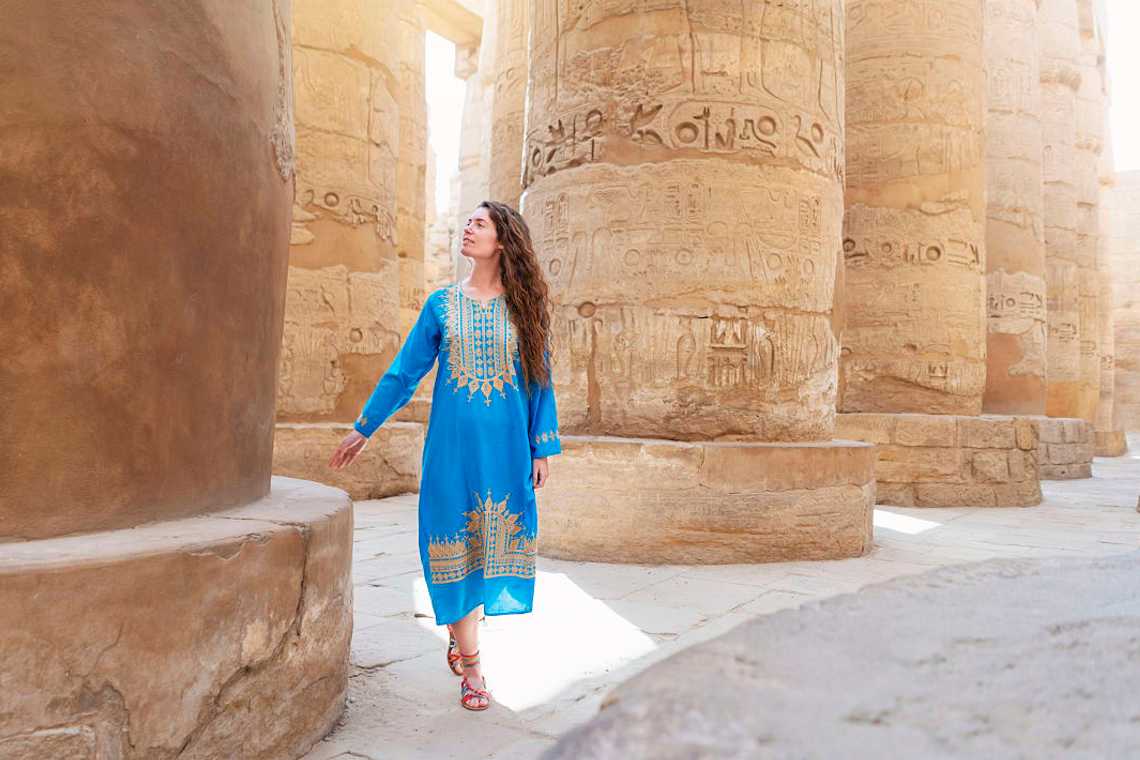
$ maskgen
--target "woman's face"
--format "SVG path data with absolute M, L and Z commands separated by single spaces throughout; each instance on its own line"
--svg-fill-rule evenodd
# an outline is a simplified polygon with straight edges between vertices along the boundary
M 471 259 L 492 259 L 502 251 L 498 240 L 495 226 L 489 215 L 488 209 L 484 207 L 478 207 L 469 217 L 463 231 L 462 243 L 460 251 L 462 255 Z

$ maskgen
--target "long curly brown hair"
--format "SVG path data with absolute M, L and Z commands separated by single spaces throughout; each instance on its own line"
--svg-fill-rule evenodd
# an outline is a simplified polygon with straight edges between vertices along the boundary
M 544 386 L 550 383 L 550 368 L 544 353 L 549 349 L 550 327 L 550 307 L 549 290 L 533 247 L 529 228 L 518 211 L 504 203 L 486 200 L 478 205 L 486 209 L 495 227 L 498 240 L 504 250 L 500 258 L 500 276 L 505 289 L 504 295 L 516 333 L 524 379 L 528 384 L 537 383 Z

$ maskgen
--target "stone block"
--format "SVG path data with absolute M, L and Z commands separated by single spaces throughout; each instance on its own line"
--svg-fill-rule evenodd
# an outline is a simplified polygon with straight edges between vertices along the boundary
M 1016 418 L 1014 423 L 1016 439 L 1018 448 L 1024 451 L 1028 451 L 1037 449 L 1039 442 L 1039 430 L 1038 426 L 1033 419 L 1025 418 Z
M 986 484 L 968 483 L 920 483 L 915 485 L 916 507 L 989 507 L 998 506 L 994 486 Z
M 1089 461 L 1091 457 L 1082 457 L 1082 447 L 1080 444 L 1068 443 L 1051 443 L 1046 445 L 1045 450 L 1045 458 L 1050 465 L 1079 463 L 1083 461 Z
M 879 446 L 876 478 L 881 482 L 908 483 L 933 482 L 955 482 L 961 480 L 960 449 L 950 448 L 908 447 L 896 445 Z
M 984 416 L 980 417 L 958 417 L 959 445 L 966 448 L 1011 449 L 1017 446 L 1014 422 L 1014 418 L 1010 417 Z
M 946 415 L 923 415 L 905 414 L 897 416 L 894 441 L 903 446 L 950 447 L 958 445 L 958 417 Z
M 539 550 L 544 556 L 585 561 L 656 564 L 661 563 L 702 564 L 783 561 L 859 556 L 870 549 L 872 538 L 871 518 L 875 496 L 873 445 L 844 441 L 805 444 L 701 443 L 608 437 L 562 436 L 563 452 L 557 461 L 558 477 L 539 493 L 540 537 Z
M 1041 503 L 1042 497 L 1039 480 L 1036 477 L 1016 482 L 994 484 L 995 506 L 1012 507 L 1034 506 Z
M 1058 465 L 1041 463 L 1039 466 L 1039 476 L 1041 480 L 1065 480 L 1089 478 L 1092 476 L 1091 468 L 1091 464 L 1086 463 L 1082 464 L 1062 464 Z
M 974 478 L 978 482 L 1001 483 L 1008 482 L 1011 478 L 1009 463 L 1009 456 L 1014 453 L 1018 454 L 1020 459 L 1021 451 L 991 450 L 973 452 L 971 462 Z
M 888 444 L 893 442 L 898 421 L 902 415 L 876 414 L 872 413 L 845 413 L 836 415 L 836 426 L 835 433 L 837 437 L 877 444 Z
M 1105 457 L 1117 457 L 1122 456 L 1127 453 L 1128 449 L 1126 438 L 1124 433 L 1120 431 L 1096 431 L 1094 434 L 1094 441 L 1095 445 L 1094 452 L 1096 456 Z
M 881 481 L 876 483 L 876 504 L 890 505 L 904 507 L 912 507 L 916 506 L 914 486 L 910 484 L 886 483 Z
M 319 482 L 345 490 L 355 500 L 372 499 L 418 491 L 425 431 L 422 424 L 389 421 L 374 433 L 366 447 L 354 463 L 339 471 L 329 469 L 327 464 L 337 445 L 353 428 L 348 423 L 278 423 L 275 430 L 274 447 L 274 474 Z
M 280 758 L 301 756 L 330 730 L 344 708 L 352 621 L 352 505 L 343 491 L 287 478 L 273 478 L 270 495 L 245 507 L 120 530 L 0 545 L 0 606 L 5 612 L 1 649 L 5 685 L 0 698 L 0 756 L 38 758 Z M 97 737 L 97 751 L 87 752 L 69 735 Z

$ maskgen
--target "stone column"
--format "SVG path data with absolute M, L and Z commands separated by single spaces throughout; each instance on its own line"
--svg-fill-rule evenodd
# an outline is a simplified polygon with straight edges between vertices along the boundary
M 347 432 L 376 383 L 395 355 L 401 339 L 400 266 L 397 247 L 397 164 L 401 149 L 400 92 L 393 89 L 400 71 L 400 29 L 396 3 L 359 0 L 295 0 L 294 47 L 298 168 L 283 347 L 277 399 L 278 419 L 274 465 L 275 473 L 316 480 L 347 489 L 355 498 L 372 498 L 416 490 L 422 428 L 388 424 L 379 432 L 380 442 L 366 448 L 365 459 L 339 474 L 326 468 L 329 453 Z
M 489 181 L 491 198 L 517 207 L 522 190 L 522 152 L 528 65 L 527 55 L 529 38 L 529 0 L 491 0 L 497 5 L 494 66 L 490 76 L 494 88 L 492 118 L 490 123 L 491 139 L 491 156 Z
M 1111 192 L 1109 242 L 1108 254 L 1113 278 L 1112 282 L 1114 334 L 1114 411 L 1119 429 L 1128 432 L 1140 432 L 1140 171 L 1119 172 Z
M 275 377 L 281 344 L 295 156 L 289 2 L 235 3 L 220 1 L 77 3 L 64 0 L 11 0 L 0 26 L 0 290 L 3 294 L 0 376 L 0 615 L 0 758 L 298 757 L 331 729 L 344 705 L 351 624 L 351 503 L 340 493 L 313 483 L 271 477 Z
M 400 334 L 405 337 L 417 318 L 424 301 L 424 260 L 426 245 L 427 140 L 428 136 L 425 88 L 425 29 L 420 18 L 418 3 L 402 0 L 395 4 L 398 9 L 398 52 L 399 153 L 396 174 L 397 199 L 396 240 L 399 262 Z M 388 17 L 387 23 L 397 25 L 397 17 Z
M 1100 230 L 1099 200 L 1100 196 L 1099 168 L 1104 136 L 1106 112 L 1105 93 L 1098 61 L 1103 54 L 1092 11 L 1092 0 L 1078 0 L 1081 46 L 1078 62 L 1081 79 L 1077 94 L 1074 145 L 1076 150 L 1077 216 L 1076 260 L 1078 265 L 1080 287 L 1080 371 L 1078 416 L 1091 423 L 1095 422 L 1100 393 L 1100 330 L 1098 302 L 1101 288 L 1101 280 L 1097 264 Z
M 911 3 L 898 12 L 887 12 L 885 4 L 855 0 L 847 3 L 848 65 L 847 78 L 847 210 L 845 230 L 847 316 L 841 372 L 844 411 L 979 414 L 985 382 L 985 290 L 984 267 L 985 171 L 982 132 L 985 110 L 982 0 Z
M 537 0 L 531 5 L 532 36 L 524 208 L 554 300 L 553 346 L 564 454 L 542 510 L 544 551 L 554 556 L 621 562 L 720 562 L 851 556 L 870 546 L 871 450 L 858 444 L 833 443 L 837 347 L 830 323 L 842 215 L 843 19 L 839 0 L 803 4 L 667 2 L 634 14 L 599 4 L 582 7 Z
M 1037 19 L 1039 0 L 987 0 L 986 11 L 987 122 L 986 135 L 987 217 L 986 226 L 987 370 L 983 410 L 995 414 L 1044 414 L 1046 352 L 1045 268 L 1042 208 L 1040 81 Z
M 985 121 L 987 105 L 984 44 L 985 12 L 982 0 L 931 0 L 902 4 L 848 0 L 847 134 L 848 148 L 844 250 L 846 266 L 846 323 L 840 369 L 841 399 L 838 434 L 880 444 L 877 481 L 878 502 L 908 506 L 1014 506 L 1040 503 L 1034 422 L 1010 417 L 980 417 L 987 375 L 986 234 L 991 231 L 1000 250 L 989 277 L 999 301 L 990 329 L 995 331 L 993 403 L 1008 406 L 1033 380 L 1022 382 L 1016 372 L 1040 373 L 1040 351 L 1032 349 L 1034 329 L 1034 278 L 1041 275 L 1038 231 L 1034 229 L 1038 198 L 1030 197 L 1037 169 L 1011 138 L 1024 129 L 1035 130 L 1036 90 L 1027 80 L 1036 62 L 1025 51 L 1033 24 L 1032 3 L 1015 0 L 992 4 L 994 44 L 1003 46 L 990 85 L 996 128 L 990 144 L 995 167 L 993 204 L 987 208 Z M 1011 293 L 1023 299 L 1004 311 Z
M 1078 64 L 1079 46 L 1077 7 L 1075 0 L 1041 0 L 1041 75 L 1048 336 L 1048 355 L 1046 413 L 1054 417 L 1080 417 L 1080 393 L 1080 277 L 1077 248 L 1078 213 L 1077 208 L 1079 168 L 1074 141 L 1076 117 L 1076 91 L 1080 83 Z

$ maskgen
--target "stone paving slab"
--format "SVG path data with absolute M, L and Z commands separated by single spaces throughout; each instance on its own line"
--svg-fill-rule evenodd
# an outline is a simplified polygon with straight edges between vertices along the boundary
M 359 604 L 348 709 L 338 728 L 305 759 L 344 758 L 537 758 L 564 734 L 594 717 L 605 698 L 621 683 L 678 652 L 731 631 L 742 623 L 895 578 L 927 572 L 934 568 L 996 558 L 1099 557 L 1123 554 L 1137 547 L 1140 519 L 1135 509 L 1140 488 L 1140 453 L 1118 458 L 1096 460 L 1093 479 L 1043 483 L 1044 501 L 1036 508 L 876 508 L 875 548 L 864 557 L 839 561 L 707 566 L 647 566 L 580 563 L 540 558 L 535 613 L 489 620 L 481 634 L 489 682 L 499 703 L 483 714 L 468 713 L 458 706 L 458 684 L 444 663 L 445 632 L 433 626 L 416 552 L 374 555 L 404 541 L 414 548 L 416 522 L 415 494 L 356 504 L 355 581 Z M 1132 441 L 1133 452 L 1140 451 L 1140 440 Z

